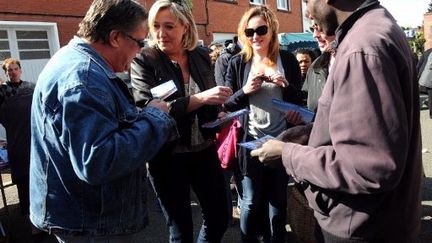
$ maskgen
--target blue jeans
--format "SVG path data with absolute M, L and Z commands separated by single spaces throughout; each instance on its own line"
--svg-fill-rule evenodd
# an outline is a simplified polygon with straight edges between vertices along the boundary
M 243 191 L 243 195 L 241 207 L 240 223 L 242 242 L 259 242 L 262 237 L 265 242 L 284 242 L 286 234 L 285 226 L 286 224 L 287 190 L 288 176 L 283 167 L 275 168 L 269 168 L 264 166 L 255 158 L 249 158 L 248 163 L 255 163 L 253 170 L 249 170 L 247 175 L 244 176 L 242 181 Z
M 220 242 L 227 228 L 228 222 L 228 213 L 226 209 L 226 194 L 223 173 L 217 155 L 215 146 L 211 146 L 199 152 L 176 154 L 169 156 L 168 160 L 155 161 L 149 164 L 149 177 L 169 227 L 169 242 L 193 242 L 193 227 L 192 214 L 190 200 L 190 188 L 192 188 L 198 199 L 201 207 L 203 218 L 203 223 L 198 237 L 197 242 Z

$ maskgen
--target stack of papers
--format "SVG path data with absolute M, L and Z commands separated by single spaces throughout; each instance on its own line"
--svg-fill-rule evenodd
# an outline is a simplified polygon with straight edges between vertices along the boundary
M 272 103 L 274 107 L 280 111 L 285 113 L 289 111 L 294 111 L 299 112 L 301 116 L 303 121 L 307 123 L 310 123 L 313 119 L 315 115 L 316 114 L 312 111 L 303 107 L 292 103 L 286 102 L 276 99 L 272 99 Z
M 166 82 L 151 89 L 150 88 L 151 95 L 152 93 L 153 98 L 158 99 L 164 100 L 177 91 L 177 88 L 173 80 L 171 80 Z
M 213 128 L 224 123 L 242 115 L 249 113 L 249 110 L 247 109 L 242 109 L 237 111 L 229 113 L 224 117 L 216 120 L 215 121 L 203 124 L 202 128 Z

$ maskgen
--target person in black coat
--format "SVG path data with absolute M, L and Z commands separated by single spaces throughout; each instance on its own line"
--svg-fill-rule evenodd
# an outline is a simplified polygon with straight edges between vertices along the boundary
M 232 93 L 230 88 L 216 85 L 211 67 L 208 49 L 197 46 L 198 36 L 195 24 L 191 13 L 186 6 L 167 0 L 159 0 L 154 3 L 149 12 L 149 19 L 150 33 L 154 42 L 144 49 L 134 60 L 131 66 L 131 82 L 136 103 L 140 107 L 144 106 L 151 100 L 157 98 L 152 96 L 151 89 L 168 81 L 173 82 L 177 90 L 165 99 L 169 108 L 169 114 L 175 119 L 180 137 L 175 143 L 167 144 L 156 157 L 149 161 L 149 178 L 155 191 L 169 228 L 169 242 L 193 242 L 192 210 L 190 203 L 190 189 L 192 188 L 198 198 L 202 210 L 203 220 L 197 242 L 220 242 L 228 224 L 228 212 L 226 208 L 226 198 L 224 180 L 214 141 L 216 129 L 203 128 L 202 125 L 225 115 L 220 106 Z
M 11 168 L 12 182 L 17 185 L 20 207 L 22 215 L 29 215 L 29 176 L 30 154 L 30 119 L 32 99 L 35 84 L 30 82 L 21 80 L 21 65 L 18 59 L 9 58 L 3 61 L 2 67 L 8 79 L 2 86 L 6 89 L 13 90 L 12 95 L 7 95 L 1 99 L 4 101 L 0 104 L 0 122 L 6 129 L 8 155 Z
M 238 42 L 238 38 L 239 37 L 235 36 L 232 42 L 227 44 L 221 51 L 220 55 L 217 59 L 215 63 L 215 79 L 218 85 L 224 85 L 225 81 L 225 78 L 227 71 L 228 66 L 230 58 L 235 55 L 241 51 L 241 48 Z

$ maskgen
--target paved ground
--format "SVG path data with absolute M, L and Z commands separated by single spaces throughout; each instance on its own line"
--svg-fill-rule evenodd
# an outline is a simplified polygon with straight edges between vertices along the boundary
M 432 242 L 432 120 L 429 118 L 427 110 L 422 110 L 421 116 L 423 143 L 423 159 L 425 174 L 422 187 L 423 194 L 422 197 L 423 212 L 422 219 L 422 228 L 418 243 Z M 6 230 L 10 232 L 10 243 L 27 243 L 31 242 L 30 233 L 30 227 L 25 219 L 19 215 L 18 200 L 15 185 L 5 189 L 11 217 L 10 222 L 6 216 L 3 204 L 0 201 L 0 216 L 1 222 L 4 222 Z M 143 243 L 149 243 L 168 242 L 167 235 L 167 229 L 163 218 L 156 206 L 153 193 L 149 193 L 150 224 L 146 231 L 146 238 L 141 241 Z M 232 243 L 239 242 L 239 237 L 238 220 L 235 220 L 226 233 L 223 242 L 226 243 Z M 196 237 L 201 221 L 199 206 L 194 202 L 192 202 L 193 213 L 195 226 L 195 235 Z M 3 180 L 6 184 L 10 182 L 10 177 L 7 173 L 3 173 Z M 52 243 L 56 242 L 52 237 L 47 237 L 42 243 Z M 292 234 L 289 233 L 290 242 L 294 242 Z M 0 239 L 0 243 L 5 241 Z

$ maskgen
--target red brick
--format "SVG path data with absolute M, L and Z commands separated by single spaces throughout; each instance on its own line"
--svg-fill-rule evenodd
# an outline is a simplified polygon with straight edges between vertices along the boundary
M 68 42 L 76 32 L 78 28 L 78 24 L 84 15 L 92 0 L 78 0 L 74 1 L 56 0 L 15 0 L 13 4 L 7 1 L 0 1 L 0 19 L 4 21 L 24 21 L 53 22 L 57 23 L 59 35 L 60 45 L 62 46 L 68 43 Z M 214 32 L 223 33 L 236 33 L 238 23 L 243 13 L 251 6 L 249 0 L 239 0 L 233 3 L 221 0 L 193 0 L 193 14 L 198 27 L 200 39 L 203 39 L 205 45 L 210 44 Z M 291 11 L 289 12 L 276 10 L 276 0 L 267 0 L 267 4 L 276 12 L 280 25 L 279 32 L 302 32 L 302 23 L 301 0 L 291 0 Z M 147 10 L 152 6 L 154 0 L 140 0 Z

